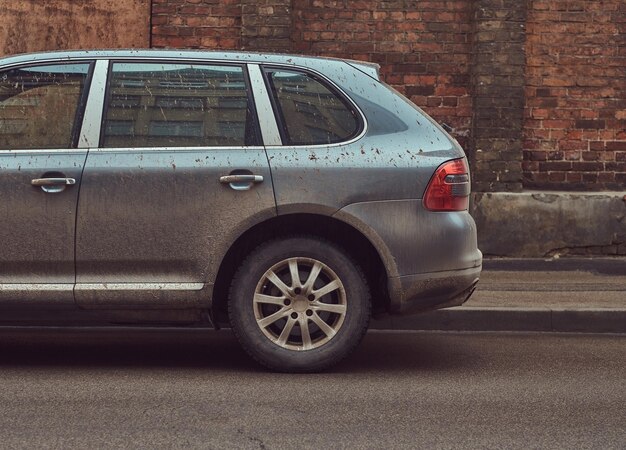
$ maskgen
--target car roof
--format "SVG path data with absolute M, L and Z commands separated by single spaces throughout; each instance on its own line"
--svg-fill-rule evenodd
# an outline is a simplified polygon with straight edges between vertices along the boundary
M 5 57 L 0 59 L 0 64 L 4 65 L 53 60 L 69 60 L 93 58 L 109 59 L 120 58 L 149 58 L 182 59 L 191 60 L 196 59 L 222 61 L 238 61 L 248 63 L 273 63 L 322 69 L 327 64 L 347 63 L 377 79 L 379 78 L 379 65 L 374 63 L 353 60 L 314 56 L 307 56 L 287 54 L 229 51 L 185 50 L 159 49 L 106 49 L 104 50 L 75 50 L 28 53 Z

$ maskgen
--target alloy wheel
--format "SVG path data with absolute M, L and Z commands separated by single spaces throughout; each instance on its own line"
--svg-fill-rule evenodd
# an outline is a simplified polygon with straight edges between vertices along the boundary
M 343 324 L 347 312 L 346 293 L 343 283 L 332 269 L 320 261 L 305 257 L 292 257 L 279 262 L 266 271 L 257 284 L 253 298 L 255 319 L 257 324 L 267 338 L 280 347 L 292 350 L 310 350 L 328 343 L 337 333 Z

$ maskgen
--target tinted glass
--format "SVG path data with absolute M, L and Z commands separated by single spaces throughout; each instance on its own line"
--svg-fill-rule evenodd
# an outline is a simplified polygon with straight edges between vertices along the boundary
M 81 64 L 51 65 L 18 68 L 0 72 L 0 149 L 27 149 L 72 148 L 73 138 L 78 129 L 77 111 L 83 92 L 89 68 L 89 63 Z
M 297 72 L 278 70 L 267 70 L 271 90 L 278 108 L 280 117 L 284 127 L 284 133 L 288 143 L 296 145 L 309 144 L 326 144 L 344 141 L 349 139 L 357 134 L 360 128 L 357 113 L 351 105 L 322 82 L 307 74 Z
M 255 134 L 248 98 L 247 85 L 242 67 L 231 66 L 149 63 L 114 63 L 111 74 L 104 128 L 104 147 L 185 147 L 208 146 L 239 146 L 255 144 Z

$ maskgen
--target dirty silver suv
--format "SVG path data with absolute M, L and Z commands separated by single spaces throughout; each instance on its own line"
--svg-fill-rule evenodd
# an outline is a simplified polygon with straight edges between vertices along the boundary
M 23 55 L 0 59 L 0 235 L 0 320 L 5 324 L 72 324 L 231 325 L 242 345 L 256 360 L 276 371 L 316 371 L 341 360 L 357 345 L 366 330 L 371 313 L 415 312 L 462 304 L 472 293 L 481 269 L 481 253 L 477 248 L 475 224 L 468 212 L 470 182 L 467 161 L 460 146 L 428 116 L 379 80 L 377 66 L 354 61 L 292 56 L 213 52 L 146 51 L 91 51 Z

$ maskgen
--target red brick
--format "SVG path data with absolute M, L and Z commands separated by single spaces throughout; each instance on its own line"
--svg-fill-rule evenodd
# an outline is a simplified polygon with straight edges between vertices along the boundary
M 572 170 L 579 171 L 585 171 L 589 172 L 592 171 L 596 172 L 601 171 L 605 169 L 604 163 L 598 162 L 582 162 L 576 161 L 571 163 L 572 165 Z
M 566 179 L 566 173 L 564 172 L 550 172 L 548 175 L 548 180 L 551 182 L 564 182 Z
M 543 126 L 541 127 L 556 129 L 566 129 L 570 128 L 572 124 L 571 121 L 565 120 L 543 120 L 541 124 Z
M 566 181 L 569 182 L 581 182 L 582 180 L 582 174 L 579 172 L 568 172 L 566 175 Z
M 583 182 L 588 183 L 586 184 L 596 183 L 598 180 L 598 173 L 594 172 L 583 172 L 582 174 Z
M 618 151 L 626 151 L 626 141 L 610 141 L 606 142 L 605 147 L 607 150 Z

